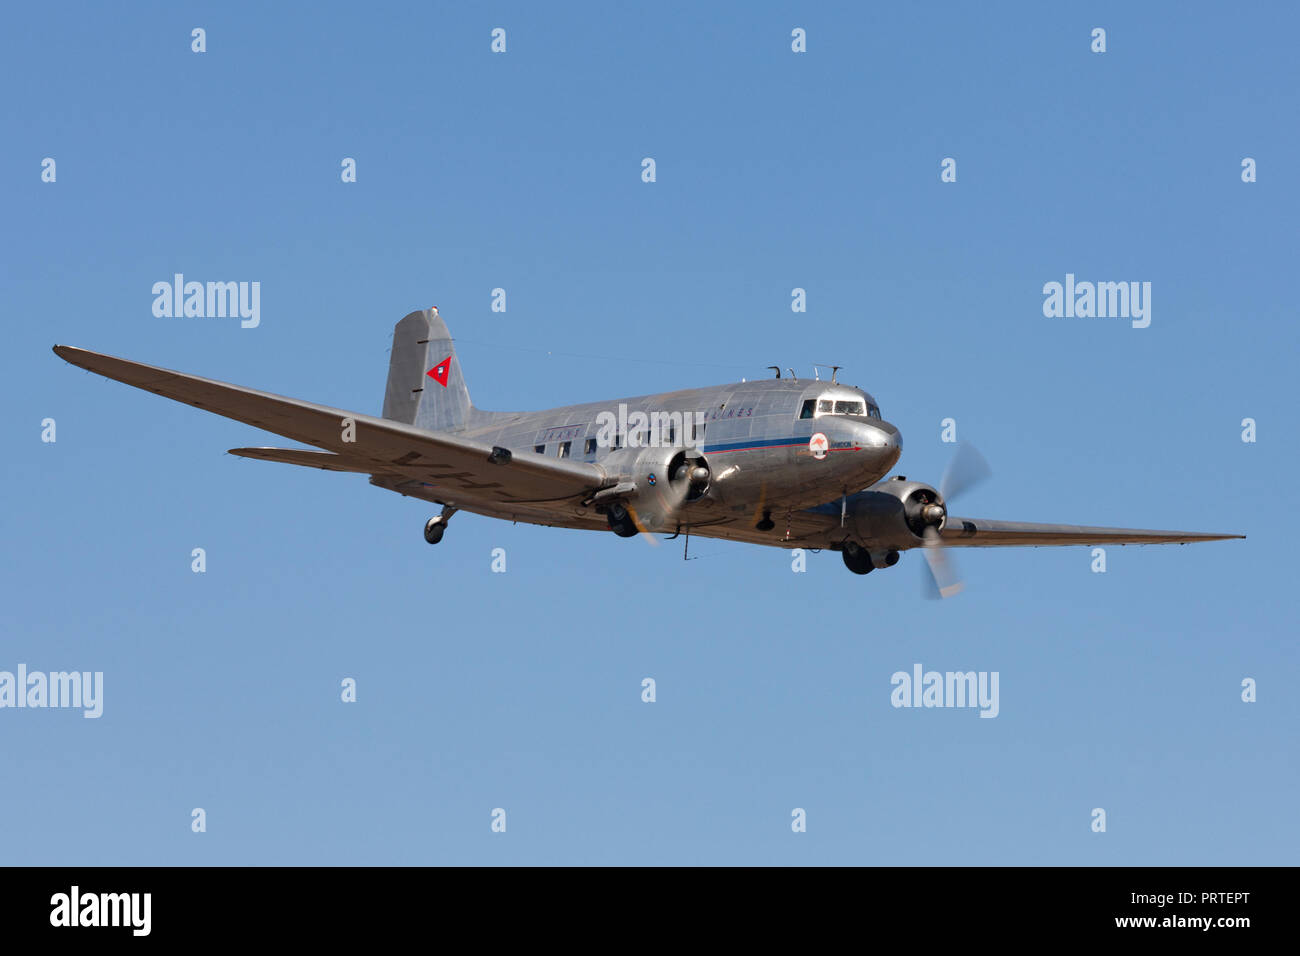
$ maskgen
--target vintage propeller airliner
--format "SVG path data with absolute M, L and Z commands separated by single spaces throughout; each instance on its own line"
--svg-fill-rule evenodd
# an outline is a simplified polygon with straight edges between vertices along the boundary
M 517 522 L 613 532 L 621 536 L 685 533 L 779 547 L 838 550 L 850 571 L 860 574 L 895 565 L 904 550 L 922 548 L 937 593 L 946 597 L 961 589 L 946 548 L 1181 543 L 1244 537 L 1237 535 L 994 521 L 951 516 L 946 503 L 988 473 L 982 458 L 967 445 L 959 449 L 938 488 L 889 473 L 901 454 L 901 435 L 866 391 L 835 382 L 777 377 L 533 412 L 490 412 L 473 407 L 448 329 L 436 308 L 409 313 L 395 328 L 382 417 L 364 415 L 61 345 L 53 351 L 74 366 L 266 430 L 316 448 L 237 448 L 232 455 L 369 476 L 371 484 L 443 506 L 425 525 L 424 536 L 431 545 L 441 541 L 451 515 L 461 510 Z

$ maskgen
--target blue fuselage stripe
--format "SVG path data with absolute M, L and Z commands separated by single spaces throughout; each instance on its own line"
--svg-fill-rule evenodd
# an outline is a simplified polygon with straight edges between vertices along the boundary
M 749 440 L 727 443 L 706 445 L 703 450 L 705 454 L 721 452 L 799 445 L 805 445 L 809 442 L 807 438 L 787 437 L 778 439 L 756 440 Z

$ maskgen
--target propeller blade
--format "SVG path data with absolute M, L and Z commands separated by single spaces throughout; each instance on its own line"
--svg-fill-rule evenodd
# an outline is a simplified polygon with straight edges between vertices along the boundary
M 637 529 L 640 537 L 653 547 L 657 547 L 659 542 L 651 531 L 647 529 L 637 514 L 635 509 L 629 506 L 627 510 L 630 517 L 633 523 Z
M 760 491 L 758 503 L 756 507 L 751 521 L 751 525 L 757 524 L 762 516 L 764 508 L 766 496 L 766 480 L 760 483 Z
M 949 462 L 941 480 L 939 490 L 941 498 L 945 503 L 969 490 L 991 476 L 991 468 L 980 452 L 971 444 L 962 442 Z
M 659 542 L 655 533 L 672 533 L 676 528 L 676 513 L 684 502 L 689 491 L 689 480 L 672 481 L 664 479 L 656 487 L 657 509 L 661 519 L 660 526 L 654 529 L 647 528 L 634 510 L 629 509 L 635 524 L 644 539 L 653 546 L 657 546 Z
M 965 587 L 958 574 L 954 563 L 943 546 L 938 531 L 931 526 L 925 530 L 923 538 L 924 542 L 923 552 L 929 573 L 928 584 L 933 586 L 927 589 L 929 597 L 948 598 L 960 592 Z

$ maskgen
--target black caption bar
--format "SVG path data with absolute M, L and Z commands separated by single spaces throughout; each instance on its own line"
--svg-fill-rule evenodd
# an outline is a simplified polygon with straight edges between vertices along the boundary
M 0 869 L 0 925 L 7 940 L 99 942 L 288 940 L 334 944 L 407 938 L 415 931 L 428 941 L 464 926 L 495 942 L 516 936 L 539 944 L 539 927 L 577 939 L 613 930 L 629 942 L 648 933 L 666 946 L 685 932 L 769 940 L 786 932 L 812 940 L 834 930 L 848 930 L 852 939 L 987 940 L 1106 938 L 1182 944 L 1198 939 L 1229 943 L 1286 929 L 1295 871 L 1276 868 L 1013 868 L 639 869 L 589 870 L 385 868 L 55 868 Z

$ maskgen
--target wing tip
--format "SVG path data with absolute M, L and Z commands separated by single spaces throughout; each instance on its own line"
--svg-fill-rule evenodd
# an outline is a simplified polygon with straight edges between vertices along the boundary
M 54 354 L 70 364 L 76 365 L 80 367 L 84 367 L 83 360 L 85 356 L 89 356 L 95 354 L 86 350 L 68 345 L 57 344 L 52 347 Z

